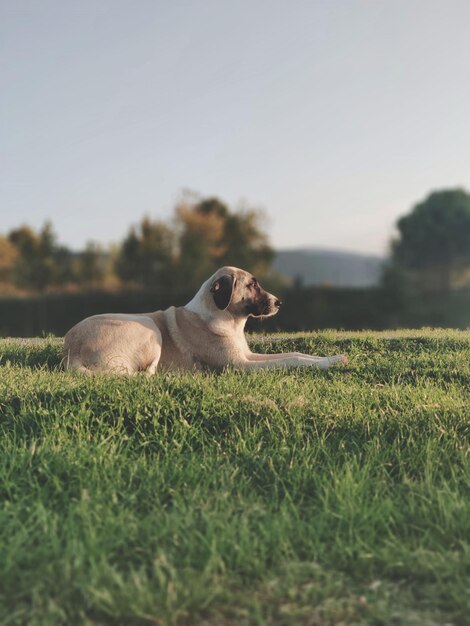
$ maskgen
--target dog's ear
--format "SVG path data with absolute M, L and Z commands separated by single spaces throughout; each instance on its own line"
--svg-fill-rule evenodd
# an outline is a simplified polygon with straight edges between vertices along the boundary
M 225 310 L 229 305 L 232 298 L 235 281 L 232 275 L 226 274 L 217 279 L 211 286 L 210 291 L 213 295 L 213 298 L 216 305 L 220 310 Z

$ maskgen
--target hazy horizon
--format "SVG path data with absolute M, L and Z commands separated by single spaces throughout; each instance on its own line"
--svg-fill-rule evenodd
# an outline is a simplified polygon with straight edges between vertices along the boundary
M 314 248 L 383 255 L 397 219 L 434 189 L 461 187 L 470 190 L 470 37 L 470 3 L 460 0 L 411 0 L 303 2 L 243 1 L 236 3 L 209 1 L 168 3 L 151 0 L 107 0 L 64 3 L 57 0 L 0 2 L 1 100 L 0 202 L 1 234 L 24 223 L 37 228 L 50 219 L 62 243 L 78 250 L 90 239 L 106 244 L 122 240 L 130 227 L 146 214 L 155 219 L 168 219 L 182 189 L 191 189 L 205 196 L 217 196 L 234 208 L 243 203 L 266 210 L 270 238 L 275 249 Z

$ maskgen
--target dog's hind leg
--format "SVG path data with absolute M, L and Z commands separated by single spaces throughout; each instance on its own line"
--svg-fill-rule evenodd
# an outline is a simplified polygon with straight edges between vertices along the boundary
M 78 360 L 72 361 L 67 360 L 64 364 L 64 369 L 67 371 L 71 371 L 78 372 L 89 375 L 93 375 L 94 371 L 87 367 L 82 362 Z
M 160 360 L 160 352 L 157 357 L 150 364 L 145 371 L 146 375 L 150 376 L 155 374 L 157 369 L 158 364 Z
M 156 374 L 157 367 L 160 361 L 161 353 L 161 335 L 157 334 L 152 346 L 152 353 L 151 357 L 152 359 L 148 365 L 144 369 L 146 375 L 149 376 Z

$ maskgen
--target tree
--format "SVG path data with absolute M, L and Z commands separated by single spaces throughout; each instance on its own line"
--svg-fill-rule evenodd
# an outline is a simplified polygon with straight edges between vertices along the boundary
M 392 260 L 394 265 L 409 272 L 417 285 L 422 288 L 445 291 L 465 283 L 470 269 L 470 195 L 461 189 L 439 191 L 432 193 L 422 202 L 416 205 L 409 214 L 399 219 L 397 223 L 399 238 L 392 243 Z
M 174 238 L 174 234 L 168 226 L 160 221 L 153 222 L 146 216 L 138 228 L 132 227 L 122 245 L 116 260 L 116 272 L 121 279 L 132 282 L 139 286 L 167 291 L 172 288 Z
M 224 240 L 225 224 L 229 212 L 227 207 L 215 197 L 205 200 L 195 202 L 185 199 L 175 208 L 175 224 L 177 243 L 177 259 L 176 270 L 178 283 L 190 290 L 197 288 L 220 264 L 226 248 Z
M 46 223 L 38 235 L 29 226 L 23 226 L 10 232 L 8 239 L 15 247 L 18 252 L 18 256 L 14 271 L 14 279 L 17 286 L 41 290 L 52 285 L 63 285 L 73 279 L 72 260 L 72 253 L 65 247 L 59 246 L 56 241 L 56 236 L 50 223 Z
M 38 236 L 29 226 L 22 226 L 10 232 L 8 239 L 14 245 L 18 252 L 18 259 L 14 269 L 14 281 L 17 286 L 29 288 L 42 288 L 47 280 L 46 275 L 47 271 L 41 253 L 41 244 Z
M 133 282 L 138 285 L 168 291 L 180 291 L 189 292 L 195 289 L 220 266 L 226 264 L 248 268 L 262 277 L 268 270 L 273 254 L 261 225 L 262 215 L 259 211 L 249 209 L 232 212 L 226 204 L 214 197 L 203 199 L 192 194 L 185 194 L 175 208 L 173 220 L 167 224 L 160 221 L 153 222 L 146 217 L 139 226 L 131 228 L 121 247 L 116 264 L 116 271 L 123 280 Z
M 251 209 L 237 211 L 227 216 L 224 231 L 225 250 L 220 263 L 238 266 L 242 268 L 249 268 L 251 272 L 261 277 L 266 275 L 274 257 L 274 252 L 270 245 L 266 234 L 261 228 L 261 223 L 264 215 L 259 211 Z
M 90 286 L 100 285 L 106 276 L 107 256 L 103 251 L 100 245 L 90 240 L 86 245 L 85 250 L 79 254 L 76 263 L 76 269 L 75 271 L 78 282 L 83 285 Z
M 18 251 L 14 245 L 5 237 L 0 235 L 0 282 L 11 283 L 13 270 L 18 257 Z
M 261 212 L 254 209 L 242 209 L 232 212 L 227 205 L 215 197 L 205 199 L 191 198 L 180 203 L 176 210 L 176 218 L 178 238 L 178 267 L 180 280 L 195 289 L 206 278 L 222 265 L 233 265 L 248 269 L 261 277 L 267 274 L 274 253 L 269 244 L 268 238 L 262 227 L 263 216 Z

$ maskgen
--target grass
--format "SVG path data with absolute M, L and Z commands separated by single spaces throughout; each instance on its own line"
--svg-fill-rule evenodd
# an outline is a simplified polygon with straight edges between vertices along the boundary
M 86 377 L 60 370 L 61 340 L 51 339 L 35 344 L 0 339 L 0 624 L 238 626 L 417 625 L 470 624 L 470 467 L 469 462 L 470 408 L 470 331 L 410 331 L 390 333 L 346 333 L 330 332 L 252 338 L 257 351 L 299 350 L 318 354 L 349 353 L 348 369 L 209 374 L 160 374 L 152 378 Z

